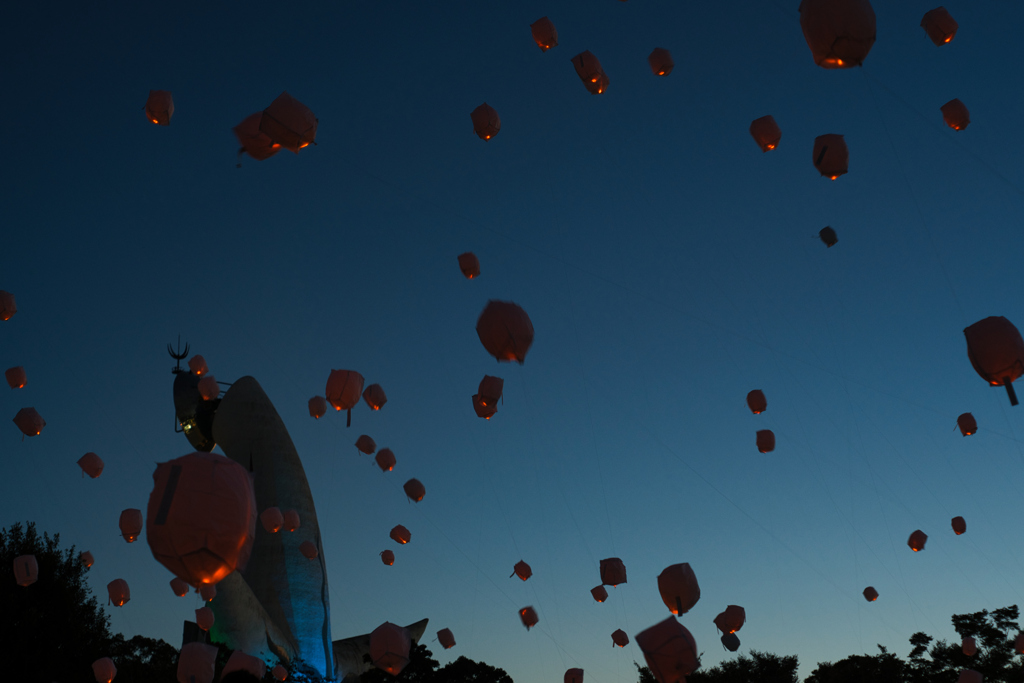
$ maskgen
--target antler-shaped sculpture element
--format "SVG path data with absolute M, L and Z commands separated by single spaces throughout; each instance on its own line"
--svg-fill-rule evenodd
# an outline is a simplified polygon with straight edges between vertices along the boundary
M 183 351 L 181 350 L 180 343 L 180 335 L 179 335 L 177 344 L 178 352 L 176 352 L 168 342 L 167 348 L 169 355 L 177 361 L 176 366 L 172 369 L 172 373 L 177 374 L 185 371 L 180 366 L 180 361 L 188 356 L 189 350 L 190 348 L 187 342 Z

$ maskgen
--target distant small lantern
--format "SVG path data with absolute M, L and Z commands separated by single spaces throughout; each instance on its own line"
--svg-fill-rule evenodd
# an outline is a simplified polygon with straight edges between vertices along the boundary
M 861 65 L 868 54 L 876 39 L 876 17 L 869 0 L 802 0 L 799 7 L 801 27 L 815 63 L 822 68 L 831 69 L 848 68 Z
M 838 241 L 837 233 L 832 227 L 828 226 L 819 231 L 819 239 L 829 248 L 836 245 Z
M 778 146 L 781 139 L 781 131 L 771 114 L 766 116 L 756 119 L 750 124 L 749 132 L 763 152 L 774 150 Z
M 299 549 L 301 553 L 306 559 L 311 560 L 318 558 L 319 552 L 317 546 L 311 540 L 305 540 L 300 544 Z
M 457 257 L 460 270 L 466 279 L 474 279 L 480 275 L 480 265 L 478 257 L 473 252 L 465 252 Z
M 122 536 L 126 542 L 131 543 L 138 539 L 144 524 L 142 510 L 129 508 L 122 511 L 119 520 L 119 526 Z
M 534 626 L 540 621 L 535 610 L 532 606 L 520 609 L 519 612 L 520 617 L 523 624 L 528 630 Z
M 90 452 L 82 456 L 77 462 L 78 466 L 82 469 L 83 473 L 94 479 L 99 477 L 104 468 L 104 462 L 97 454 Z
M 10 367 L 5 372 L 5 378 L 8 384 L 11 389 L 19 389 L 25 387 L 27 380 L 26 372 L 22 366 Z
M 32 554 L 17 556 L 13 563 L 13 569 L 17 585 L 24 587 L 34 584 L 38 579 L 38 563 L 36 557 Z
M 977 645 L 974 637 L 969 636 L 962 639 L 962 651 L 965 656 L 974 656 L 977 652 Z
M 913 551 L 917 552 L 924 549 L 927 540 L 927 536 L 922 530 L 915 530 L 910 536 L 907 544 Z
M 150 90 L 145 107 L 145 113 L 148 120 L 154 124 L 164 126 L 168 126 L 175 110 L 171 92 L 163 90 Z
M 24 436 L 32 437 L 39 435 L 46 424 L 45 420 L 41 416 L 34 407 L 20 409 L 13 420 Z
M 263 527 L 268 533 L 277 533 L 284 525 L 284 517 L 280 509 L 276 507 L 269 507 L 260 514 L 260 520 Z
M 977 424 L 976 420 L 970 412 L 959 415 L 957 419 L 957 424 L 963 436 L 967 436 L 975 434 L 977 431 Z
M 571 59 L 577 74 L 590 94 L 601 94 L 606 90 L 609 83 L 609 79 L 596 56 L 589 51 L 584 51 Z
M 1012 383 L 1024 373 L 1024 340 L 1015 326 L 1004 317 L 993 316 L 984 319 L 967 327 L 964 332 L 968 348 L 968 357 L 977 373 L 992 386 L 1005 386 L 1011 405 L 1017 405 L 1018 401 Z
M 721 636 L 721 642 L 724 648 L 730 652 L 734 652 L 738 650 L 740 646 L 740 641 L 738 637 L 735 633 L 726 633 Z
M 195 610 L 195 620 L 198 627 L 204 631 L 208 631 L 213 625 L 215 621 L 215 615 L 211 608 L 205 606 Z
M 876 601 L 879 596 L 877 590 L 873 587 L 870 586 L 864 589 L 863 594 L 866 601 L 871 602 Z
M 363 399 L 370 408 L 375 411 L 379 410 L 387 403 L 387 397 L 381 385 L 375 383 L 366 387 L 362 394 Z
M 203 399 L 209 401 L 214 400 L 219 396 L 220 388 L 215 378 L 212 374 L 208 374 L 200 379 L 197 387 L 200 394 Z
M 286 680 L 288 675 L 287 671 L 282 665 L 278 664 L 272 670 L 272 674 L 275 679 L 282 682 Z
M 760 390 L 752 390 L 747 395 L 746 400 L 749 408 L 753 414 L 759 414 L 766 411 L 767 403 L 764 393 Z
M 370 634 L 369 653 L 372 664 L 395 677 L 409 664 L 409 653 L 411 645 L 409 630 L 388 622 L 379 626 Z
M 957 683 L 983 683 L 984 678 L 982 674 L 976 670 L 964 669 L 959 674 Z
M 17 311 L 17 307 L 15 297 L 12 293 L 0 290 L 0 320 L 5 321 L 9 320 Z
M 370 455 L 376 451 L 376 443 L 372 438 L 364 434 L 359 437 L 355 443 L 355 445 L 360 452 Z
M 695 574 L 687 562 L 666 567 L 657 578 L 658 588 L 663 601 L 672 613 L 678 616 L 687 612 L 700 600 L 700 589 Z
M 577 668 L 569 668 L 564 675 L 564 683 L 583 683 L 584 677 L 584 673 L 583 669 Z
M 400 544 L 407 544 L 411 539 L 411 533 L 407 528 L 402 525 L 396 525 L 390 532 L 390 537 Z
M 743 607 L 735 605 L 728 605 L 726 610 L 716 616 L 713 621 L 717 628 L 724 633 L 734 633 L 741 629 L 745 622 L 745 611 Z
M 666 49 L 658 47 L 654 49 L 648 57 L 648 61 L 653 74 L 657 76 L 666 76 L 670 74 L 675 66 L 670 52 Z
M 92 662 L 92 669 L 95 680 L 99 683 L 112 683 L 117 673 L 117 669 L 112 659 L 108 657 L 103 657 Z
M 107 584 L 108 599 L 111 605 L 120 607 L 126 604 L 130 599 L 130 590 L 127 582 L 123 579 L 116 579 Z
M 183 580 L 176 577 L 170 581 L 170 586 L 175 596 L 182 597 L 187 596 L 190 590 L 190 586 Z
M 821 175 L 834 180 L 848 172 L 849 152 L 843 135 L 835 134 L 827 134 L 816 137 L 814 144 L 812 158 L 815 168 L 817 168 Z
M 347 426 L 351 425 L 351 410 L 358 402 L 363 390 L 364 378 L 360 373 L 349 370 L 332 370 L 328 379 L 325 393 L 327 401 L 338 411 L 344 410 L 348 411 Z
M 263 112 L 259 124 L 259 130 L 271 139 L 273 143 L 298 154 L 299 150 L 315 142 L 318 120 L 307 106 L 286 92 L 282 92 Z
M 383 448 L 378 451 L 375 457 L 375 462 L 381 470 L 385 472 L 393 470 L 396 463 L 396 459 L 394 453 L 388 448 Z
M 446 628 L 438 631 L 437 636 L 439 642 L 444 649 L 451 649 L 456 643 L 454 637 L 450 629 Z
M 500 117 L 495 109 L 491 107 L 485 102 L 471 112 L 471 119 L 475 133 L 483 140 L 488 140 L 494 137 L 500 131 L 501 125 Z
M 960 100 L 955 98 L 949 101 L 940 107 L 945 123 L 956 131 L 960 131 L 966 128 L 970 122 L 970 117 L 969 110 Z
M 759 430 L 756 435 L 756 446 L 760 453 L 767 453 L 773 451 L 775 447 L 775 434 L 770 430 Z
M 522 560 L 521 560 L 514 565 L 514 572 L 510 576 L 517 576 L 523 581 L 528 580 L 532 575 L 532 569 L 529 564 Z
M 482 403 L 489 406 L 497 403 L 501 398 L 503 394 L 503 379 L 495 376 L 485 375 L 479 384 L 478 389 L 478 394 Z
M 216 597 L 217 593 L 216 585 L 212 584 L 202 584 L 199 588 L 199 592 L 201 599 L 205 602 L 210 602 Z
M 201 377 L 209 371 L 206 361 L 202 355 L 194 355 L 188 362 L 188 366 L 191 374 Z
M 476 329 L 480 341 L 489 354 L 499 361 L 517 361 L 522 364 L 533 342 L 534 336 L 534 329 L 531 321 L 525 310 L 513 302 L 490 300 L 478 319 Z
M 603 585 L 598 585 L 590 591 L 595 601 L 599 603 L 602 603 L 606 601 L 608 597 L 608 593 Z
M 389 550 L 383 550 L 380 554 L 383 564 L 389 566 L 393 566 L 395 560 L 395 556 L 393 551 Z
M 694 671 L 699 666 L 699 662 L 696 643 L 691 633 L 672 616 L 636 635 L 635 640 L 643 653 L 648 666 L 659 683 L 685 683 L 685 677 Z
M 84 551 L 80 553 L 79 559 L 86 568 L 90 568 L 94 563 L 94 557 L 90 551 Z
M 600 561 L 600 573 L 602 584 L 614 586 L 627 582 L 626 573 L 626 569 L 623 562 L 620 558 L 608 558 Z
M 539 48 L 544 52 L 558 45 L 558 34 L 556 28 L 546 15 L 530 25 L 532 36 Z
M 944 7 L 940 6 L 925 13 L 922 19 L 921 24 L 928 36 L 936 46 L 940 46 L 950 42 L 954 38 L 958 28 L 958 24 Z
M 409 499 L 415 502 L 419 502 L 422 501 L 425 495 L 425 486 L 417 479 L 414 478 L 407 481 L 403 486 L 404 491 Z
M 498 410 L 496 404 L 485 404 L 479 394 L 473 394 L 472 399 L 473 407 L 475 412 L 478 417 L 486 419 L 490 419 Z
M 308 400 L 308 410 L 311 417 L 318 419 L 327 413 L 327 402 L 325 398 L 320 396 L 314 396 Z
M 966 521 L 962 516 L 958 516 L 951 519 L 952 530 L 953 529 L 956 535 L 961 535 L 965 533 L 967 529 Z
M 239 154 L 247 153 L 256 160 L 261 161 L 271 157 L 281 150 L 281 145 L 275 142 L 267 135 L 260 130 L 260 125 L 263 118 L 263 112 L 257 112 L 247 117 L 232 129 L 240 145 Z
M 629 639 L 627 633 L 621 629 L 619 629 L 610 634 L 613 641 L 613 647 L 616 646 L 623 648 L 629 644 Z
M 289 532 L 293 532 L 300 528 L 301 524 L 299 513 L 293 509 L 283 511 L 284 528 Z

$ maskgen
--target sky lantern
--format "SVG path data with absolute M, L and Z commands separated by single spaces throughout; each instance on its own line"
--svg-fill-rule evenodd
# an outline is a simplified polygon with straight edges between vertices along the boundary
M 837 244 L 838 240 L 836 231 L 831 226 L 827 226 L 820 231 L 819 232 L 819 239 L 829 248 Z
M 746 400 L 749 407 L 753 414 L 759 414 L 766 411 L 767 405 L 766 398 L 761 390 L 752 390 L 747 395 Z
M 965 656 L 974 656 L 977 652 L 977 647 L 975 639 L 970 636 L 962 638 L 962 651 Z
M 1011 382 L 1024 374 L 1024 340 L 1015 326 L 1003 316 L 986 318 L 964 329 L 968 350 L 968 356 L 976 372 L 993 386 L 1005 386 L 1011 405 L 1017 405 L 1018 401 Z
M 635 641 L 643 653 L 648 666 L 659 683 L 685 683 L 685 677 L 694 671 L 699 665 L 696 643 L 691 633 L 673 616 L 635 635 Z
M 186 582 L 176 577 L 174 577 L 170 582 L 171 589 L 174 594 L 179 597 L 184 597 L 188 595 L 190 588 Z
M 22 366 L 10 367 L 5 372 L 5 378 L 8 384 L 11 389 L 17 389 L 24 388 L 27 382 L 26 372 Z
M 383 563 L 388 566 L 393 566 L 395 560 L 395 556 L 393 551 L 389 550 L 383 550 L 380 554 Z
M 153 477 L 154 487 L 148 501 L 146 530 L 148 543 L 154 557 L 175 575 L 192 585 L 215 584 L 237 568 L 244 568 L 248 561 L 254 539 L 257 514 L 252 479 L 244 467 L 224 456 L 212 453 L 195 452 L 158 465 Z
M 473 407 L 477 416 L 481 418 L 488 419 L 498 412 L 496 404 L 484 404 L 482 397 L 478 394 L 474 394 L 472 397 Z
M 278 664 L 272 670 L 272 674 L 276 680 L 283 682 L 287 679 L 288 672 L 282 665 Z
M 814 144 L 812 158 L 815 166 L 819 171 L 821 175 L 834 180 L 848 172 L 849 153 L 843 135 L 835 134 L 826 134 L 817 137 Z
M 983 683 L 984 678 L 982 674 L 976 670 L 964 669 L 960 671 L 957 683 Z
M 533 342 L 534 336 L 534 329 L 531 321 L 525 310 L 513 302 L 490 300 L 478 318 L 476 329 L 479 338 L 485 349 L 500 362 L 517 361 L 522 365 Z
M 687 612 L 700 600 L 700 589 L 695 574 L 687 562 L 666 567 L 657 578 L 658 587 L 663 601 L 672 613 L 678 616 Z
M 258 112 L 249 116 L 236 126 L 233 130 L 240 145 L 239 153 L 247 153 L 256 160 L 261 161 L 271 157 L 282 149 L 280 144 L 273 142 L 270 137 L 260 131 L 260 123 L 263 116 L 263 112 Z
M 616 646 L 623 648 L 629 643 L 629 638 L 625 631 L 618 629 L 611 634 L 613 642 L 613 647 Z
M 347 426 L 351 425 L 351 410 L 358 402 L 363 389 L 364 379 L 360 373 L 349 370 L 332 370 L 328 379 L 325 393 L 327 401 L 338 411 L 347 410 L 348 414 Z
M 355 443 L 355 445 L 360 452 L 370 455 L 376 451 L 376 442 L 369 436 L 364 434 L 359 437 Z
M 11 293 L 0 289 L 0 320 L 5 321 L 9 320 L 17 311 L 15 296 Z
M 450 629 L 446 628 L 438 631 L 437 636 L 439 642 L 445 650 L 452 648 L 456 643 L 453 635 Z
M 301 524 L 299 513 L 295 509 L 290 509 L 283 512 L 284 527 L 288 532 L 293 532 L 300 528 Z
M 176 674 L 178 683 L 213 683 L 215 672 L 215 664 L 218 651 L 217 647 L 206 643 L 192 642 L 183 645 L 179 655 Z
M 122 536 L 126 542 L 131 543 L 135 541 L 141 533 L 143 526 L 143 516 L 141 510 L 132 508 L 122 510 L 119 520 L 119 526 Z
M 234 671 L 245 671 L 253 675 L 257 680 L 261 680 L 265 677 L 266 671 L 266 663 L 261 659 L 248 654 L 240 650 L 234 650 L 231 654 L 221 673 L 221 679 L 223 682 L 225 676 Z
M 675 66 L 670 52 L 666 49 L 658 47 L 652 51 L 648 57 L 648 61 L 653 74 L 657 76 L 666 76 L 670 74 Z
M 316 559 L 318 557 L 319 553 L 317 546 L 311 540 L 305 540 L 300 544 L 299 549 L 303 556 L 310 560 Z
M 276 507 L 269 507 L 260 514 L 260 520 L 263 527 L 268 533 L 277 533 L 284 525 L 284 517 L 280 509 Z
M 474 131 L 482 140 L 488 140 L 497 135 L 500 130 L 501 124 L 500 117 L 497 112 L 485 102 L 471 112 L 471 120 L 473 124 Z
M 78 466 L 82 469 L 83 473 L 94 479 L 99 477 L 104 468 L 104 462 L 96 453 L 88 452 L 77 461 Z
M 381 385 L 375 383 L 366 387 L 362 394 L 363 399 L 372 410 L 377 411 L 387 402 L 387 397 Z
M 717 615 L 713 621 L 717 628 L 724 633 L 734 633 L 741 629 L 745 621 L 745 611 L 743 607 L 735 605 L 729 605 L 724 612 Z
M 195 621 L 198 627 L 204 631 L 208 631 L 213 625 L 215 621 L 215 615 L 211 608 L 204 606 L 195 610 Z
M 396 525 L 390 532 L 390 537 L 400 544 L 407 544 L 411 539 L 411 533 L 407 528 L 402 525 Z
M 308 400 L 308 410 L 311 417 L 318 419 L 327 413 L 327 402 L 325 398 L 320 396 L 314 396 Z
M 603 585 L 608 585 L 615 586 L 627 582 L 626 573 L 626 569 L 621 559 L 617 558 L 608 558 L 600 561 L 600 574 Z
M 199 592 L 201 599 L 205 602 L 210 602 L 216 597 L 217 593 L 216 585 L 210 584 L 204 584 L 199 587 Z
M 564 683 L 583 683 L 584 677 L 584 673 L 583 669 L 577 668 L 569 668 L 564 675 Z
M 34 407 L 21 408 L 13 420 L 24 436 L 32 437 L 39 435 L 46 424 L 45 420 L 39 414 Z
M 13 569 L 17 585 L 24 587 L 30 586 L 38 580 L 38 563 L 36 557 L 32 554 L 15 557 L 13 564 Z
M 922 19 L 921 24 L 928 36 L 936 46 L 940 46 L 950 42 L 954 37 L 958 28 L 958 24 L 944 7 L 940 6 L 925 13 Z
M 263 112 L 259 125 L 259 131 L 269 137 L 273 144 L 279 144 L 282 148 L 290 150 L 297 154 L 299 150 L 315 142 L 318 120 L 309 108 L 286 92 L 282 92 Z
M 738 637 L 735 633 L 726 633 L 721 636 L 721 643 L 728 651 L 733 652 L 737 651 L 740 646 L 740 641 Z
M 581 53 L 571 59 L 577 74 L 587 89 L 592 94 L 601 94 L 606 90 L 610 80 L 604 71 L 598 59 L 589 50 Z
M 1024 654 L 1024 633 L 1018 633 L 1014 640 L 1014 651 L 1020 654 Z
M 94 557 L 90 551 L 84 551 L 80 553 L 79 559 L 86 568 L 90 568 L 94 563 Z
M 924 549 L 927 540 L 927 536 L 922 530 L 915 530 L 910 536 L 907 543 L 910 548 L 914 551 L 917 552 Z
M 198 390 L 203 399 L 209 401 L 215 400 L 220 395 L 220 388 L 213 374 L 208 374 L 201 378 L 198 383 Z
M 879 595 L 877 591 L 874 587 L 870 586 L 864 589 L 863 594 L 866 600 L 870 602 L 876 601 Z
M 393 470 L 396 463 L 396 459 L 390 448 L 383 448 L 378 451 L 375 457 L 375 461 L 382 471 L 386 472 Z
M 197 354 L 188 360 L 188 366 L 191 374 L 201 377 L 209 371 L 207 364 L 203 356 Z
M 599 603 L 602 603 L 608 599 L 608 593 L 604 586 L 605 585 L 598 585 L 590 591 L 595 601 Z
M 411 639 L 408 630 L 390 622 L 385 622 L 374 630 L 370 635 L 369 655 L 374 665 L 393 676 L 397 676 L 409 662 L 409 653 L 411 645 Z
M 940 107 L 945 123 L 956 131 L 960 131 L 966 128 L 970 122 L 970 116 L 969 111 L 965 105 L 958 99 L 954 98 Z
M 537 45 L 544 52 L 558 45 L 558 34 L 554 25 L 546 15 L 530 25 L 532 36 Z
M 522 560 L 521 560 L 514 565 L 514 573 L 509 576 L 518 576 L 523 581 L 528 580 L 532 575 L 532 569 L 529 564 Z
M 956 535 L 961 535 L 965 533 L 967 529 L 966 521 L 962 516 L 958 516 L 951 519 L 951 525 Z
M 116 579 L 107 584 L 108 598 L 110 604 L 120 607 L 126 604 L 130 599 L 130 590 L 127 582 L 123 579 Z
M 862 65 L 876 39 L 876 17 L 870 2 L 866 0 L 802 0 L 799 7 L 801 27 L 815 63 L 825 69 L 849 68 Z
M 534 607 L 530 606 L 519 610 L 520 617 L 523 624 L 528 630 L 537 624 L 540 621 Z
M 174 112 L 174 105 L 171 92 L 163 90 L 150 90 L 145 106 L 145 113 L 148 120 L 157 125 L 166 126 L 170 125 L 170 120 Z
M 756 434 L 756 445 L 760 453 L 767 453 L 773 451 L 775 447 L 775 434 L 770 430 L 759 430 Z
M 957 419 L 957 425 L 964 437 L 975 434 L 977 431 L 977 422 L 970 412 L 959 415 Z
M 478 386 L 478 395 L 482 404 L 486 406 L 490 406 L 496 404 L 501 398 L 503 394 L 503 379 L 495 376 L 485 375 Z
M 108 657 L 103 657 L 92 662 L 92 669 L 95 680 L 99 683 L 112 683 L 117 673 L 117 669 L 112 659 Z
M 750 125 L 749 131 L 751 135 L 763 152 L 771 151 L 777 147 L 781 139 L 781 130 L 771 115 L 767 115 L 754 120 Z
M 475 254 L 471 252 L 465 252 L 457 257 L 460 270 L 467 279 L 472 279 L 480 275 L 480 265 L 479 260 Z
M 418 479 L 412 478 L 403 485 L 403 488 L 408 498 L 415 502 L 421 502 L 425 495 L 425 487 Z

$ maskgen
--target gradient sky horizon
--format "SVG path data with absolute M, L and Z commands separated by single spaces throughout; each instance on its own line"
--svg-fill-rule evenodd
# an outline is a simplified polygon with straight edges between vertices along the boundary
M 955 641 L 950 615 L 1022 603 L 1022 547 L 1015 538 L 1024 468 L 1020 408 L 975 375 L 961 330 L 992 314 L 1024 326 L 1020 281 L 1023 93 L 1012 78 L 1024 8 L 1007 1 L 945 4 L 961 27 L 952 43 L 936 48 L 918 24 L 932 4 L 875 2 L 879 38 L 862 68 L 829 72 L 814 66 L 799 26 L 798 2 L 677 3 L 665 1 L 369 3 L 223 6 L 20 4 L 9 9 L 1 121 L 6 137 L 0 288 L 15 293 L 20 312 L 0 327 L 0 365 L 26 367 L 28 387 L 0 393 L 0 417 L 34 405 L 49 423 L 39 437 L 24 440 L 10 421 L 0 432 L 5 468 L 0 525 L 29 521 L 96 557 L 88 581 L 101 603 L 110 579 L 127 579 L 133 598 L 124 608 L 106 608 L 116 631 L 162 638 L 177 646 L 199 598 L 175 598 L 143 538 L 130 546 L 117 535 L 120 510 L 146 507 L 155 465 L 192 450 L 174 426 L 167 342 L 187 341 L 222 382 L 253 375 L 275 403 L 301 456 L 316 502 L 329 574 L 334 639 L 366 633 L 385 620 L 406 624 L 429 616 L 427 644 L 442 664 L 462 655 L 504 668 L 518 682 L 560 680 L 567 667 L 582 666 L 590 683 L 636 680 L 637 647 L 611 648 L 614 629 L 634 634 L 668 616 L 655 581 L 664 566 L 689 561 L 701 583 L 702 599 L 681 621 L 694 633 L 707 667 L 727 658 L 711 620 L 730 603 L 746 607 L 741 649 L 799 655 L 803 677 L 818 663 L 885 647 L 905 657 L 914 631 Z M 319 117 L 317 146 L 237 167 L 232 127 L 287 89 Z M 537 338 L 523 366 L 494 363 L 475 337 L 476 317 L 491 298 L 518 302 L 532 318 Z M 355 369 L 388 391 L 385 409 L 310 419 L 305 401 L 322 393 L 331 368 Z M 822 133 L 843 133 L 850 150 L 850 173 L 831 183 L 812 167 L 812 141 Z M 484 373 L 505 377 L 504 403 L 489 422 L 474 417 L 470 398 Z M 597 54 L 611 80 L 605 95 L 589 96 L 569 63 L 583 49 Z M 589 596 L 603 557 L 622 557 L 630 578 L 599 605 Z M 149 89 L 172 90 L 177 108 L 169 128 L 150 125 L 141 111 Z M 396 452 L 398 465 L 385 475 L 352 446 L 362 432 Z M 768 113 L 783 129 L 779 149 L 763 154 L 746 131 L 751 121 Z M 484 101 L 499 111 L 503 129 L 487 143 L 474 136 L 468 113 Z M 529 24 L 546 14 L 558 28 L 560 45 L 542 54 L 530 38 Z M 972 124 L 960 133 L 945 127 L 938 107 L 955 97 L 971 110 Z M 666 79 L 653 77 L 645 59 L 655 46 L 671 50 L 677 67 Z M 90 450 L 107 462 L 100 479 L 83 479 L 75 461 Z M 455 259 L 466 250 L 480 257 L 482 277 L 465 281 Z M 412 476 L 426 484 L 426 499 L 408 504 L 400 485 Z M 757 429 L 775 430 L 777 450 L 762 456 L 753 444 Z M 743 399 L 752 388 L 766 392 L 768 412 L 752 416 Z M 925 552 L 912 553 L 905 540 L 917 528 L 930 535 Z M 980 431 L 964 439 L 954 421 L 970 410 Z M 527 633 L 516 610 L 535 606 L 540 625 Z M 398 549 L 387 531 L 401 522 L 414 536 Z M 508 578 L 520 558 L 534 567 L 528 583 Z M 444 652 L 432 638 L 447 626 L 459 644 Z M 830 224 L 840 241 L 827 250 L 816 234 Z M 950 517 L 966 517 L 968 533 L 954 536 Z M 398 555 L 392 568 L 377 557 L 387 547 Z M 869 605 L 860 594 L 870 584 L 881 596 Z

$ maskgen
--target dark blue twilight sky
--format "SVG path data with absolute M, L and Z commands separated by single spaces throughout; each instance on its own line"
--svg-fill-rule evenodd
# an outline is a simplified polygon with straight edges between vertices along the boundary
M 111 616 L 115 629 L 180 642 L 181 625 L 197 604 L 174 597 L 144 541 L 128 546 L 117 535 L 120 509 L 146 506 L 154 464 L 191 450 L 173 430 L 170 366 L 164 347 L 180 334 L 223 381 L 253 374 L 275 402 L 304 461 L 318 507 L 329 573 L 335 639 L 429 616 L 429 633 L 451 627 L 459 645 L 434 654 L 443 662 L 464 655 L 503 667 L 518 681 L 558 680 L 568 666 L 583 666 L 590 683 L 632 680 L 638 649 L 612 650 L 610 632 L 635 633 L 667 616 L 654 579 L 667 564 L 690 562 L 704 597 L 685 618 L 710 666 L 724 657 L 711 619 L 729 603 L 747 608 L 742 647 L 799 655 L 804 676 L 819 662 L 886 646 L 905 656 L 914 630 L 954 640 L 949 615 L 1024 602 L 1019 535 L 1024 410 L 978 378 L 967 360 L 962 328 L 991 314 L 1024 324 L 1020 288 L 1023 92 L 1016 75 L 1024 7 L 1006 0 L 946 4 L 961 27 L 953 43 L 937 49 L 918 26 L 929 2 L 876 2 L 878 40 L 862 69 L 828 72 L 814 66 L 800 30 L 796 2 L 685 3 L 662 0 L 510 3 L 22 3 L 6 8 L 0 126 L 5 132 L 0 288 L 16 293 L 20 312 L 0 327 L 0 366 L 25 365 L 29 386 L 0 394 L 0 416 L 34 405 L 49 423 L 41 437 L 24 440 L 9 421 L 0 436 L 4 467 L 0 525 L 28 519 L 97 557 L 89 581 L 99 596 L 112 578 L 127 578 L 134 598 Z M 309 105 L 321 120 L 316 146 L 235 168 L 233 126 L 284 90 Z M 530 312 L 537 338 L 524 366 L 496 366 L 475 338 L 474 321 L 489 298 L 514 300 Z M 352 368 L 385 387 L 390 401 L 379 414 L 357 408 L 350 430 L 336 413 L 314 422 L 305 410 L 332 368 Z M 833 183 L 820 177 L 811 164 L 812 140 L 824 132 L 846 135 L 851 172 Z M 505 377 L 505 402 L 490 422 L 475 418 L 469 400 L 484 372 Z M 589 96 L 569 63 L 584 48 L 598 55 L 611 80 L 605 95 Z M 591 600 L 600 558 L 623 558 L 630 576 L 603 605 Z M 177 110 L 168 129 L 148 124 L 141 109 L 150 88 L 172 90 Z M 383 475 L 351 446 L 364 431 L 398 455 L 396 471 Z M 779 149 L 763 155 L 746 132 L 751 119 L 771 113 L 784 131 Z M 501 113 L 502 131 L 488 143 L 473 135 L 468 113 L 485 100 Z M 956 96 L 971 109 L 972 124 L 959 134 L 944 126 L 938 107 Z M 556 24 L 562 44 L 542 54 L 527 25 L 546 14 Z M 414 532 L 391 569 L 377 558 L 398 522 Z M 677 68 L 667 79 L 652 76 L 645 58 L 656 45 L 671 49 Z M 75 462 L 86 450 L 100 453 L 108 468 L 98 480 L 82 479 Z M 468 249 L 480 255 L 482 277 L 464 280 L 454 259 Z M 413 475 L 428 487 L 422 504 L 407 504 L 400 484 Z M 743 399 L 754 387 L 766 391 L 769 411 L 753 417 Z M 966 440 L 955 429 L 955 417 L 972 410 L 981 430 Z M 773 428 L 778 448 L 766 456 L 755 451 L 754 432 Z M 918 527 L 931 536 L 925 552 L 913 554 L 904 541 Z M 515 611 L 535 605 L 540 628 L 523 630 Z M 507 578 L 521 557 L 535 568 L 529 583 Z M 815 237 L 825 224 L 836 228 L 840 243 L 829 250 Z M 954 537 L 948 521 L 965 516 L 969 533 Z M 868 584 L 882 596 L 870 605 L 860 595 Z

